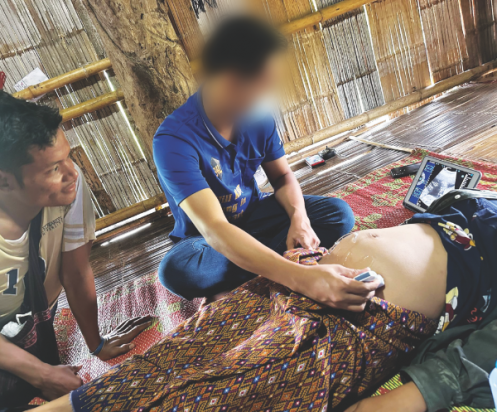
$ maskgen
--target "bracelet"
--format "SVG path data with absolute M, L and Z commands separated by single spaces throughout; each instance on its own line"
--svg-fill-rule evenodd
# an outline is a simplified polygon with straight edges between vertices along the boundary
M 101 337 L 101 339 L 100 343 L 96 349 L 92 352 L 89 353 L 93 356 L 98 356 L 98 355 L 101 351 L 102 350 L 104 345 L 106 341 L 104 337 Z

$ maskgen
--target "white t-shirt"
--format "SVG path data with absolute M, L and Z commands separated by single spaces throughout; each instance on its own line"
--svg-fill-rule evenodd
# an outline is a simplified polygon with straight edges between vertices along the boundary
M 43 210 L 41 231 L 40 252 L 40 257 L 44 260 L 46 273 L 45 286 L 50 306 L 54 303 L 62 289 L 59 277 L 62 253 L 74 250 L 95 239 L 95 217 L 89 190 L 79 168 L 75 165 L 79 173 L 76 198 L 71 205 L 60 207 L 48 207 Z M 17 313 L 23 303 L 25 290 L 24 283 L 24 277 L 28 271 L 29 237 L 27 231 L 19 240 L 7 240 L 0 236 L 0 325 Z

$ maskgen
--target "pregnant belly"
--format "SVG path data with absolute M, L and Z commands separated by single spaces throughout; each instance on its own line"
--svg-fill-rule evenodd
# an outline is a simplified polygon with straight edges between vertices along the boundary
M 375 295 L 394 304 L 423 314 L 430 318 L 436 319 L 441 314 L 445 304 L 446 283 L 447 275 L 447 254 L 438 234 L 432 227 L 426 224 L 411 224 L 385 229 L 375 229 L 356 232 L 343 239 L 321 260 L 320 264 L 339 264 L 349 268 L 360 269 L 368 267 L 382 275 L 385 280 L 385 287 L 378 290 Z

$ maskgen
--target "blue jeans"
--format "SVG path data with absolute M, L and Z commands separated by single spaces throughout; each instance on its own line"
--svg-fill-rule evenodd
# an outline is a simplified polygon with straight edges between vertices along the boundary
M 252 279 L 255 275 L 240 268 L 210 246 L 201 235 L 184 238 L 179 242 L 166 254 L 159 267 L 159 278 L 162 284 L 171 292 L 189 300 L 198 297 L 212 296 L 218 293 L 231 290 Z M 354 227 L 354 217 L 351 209 L 346 202 L 340 199 L 317 196 L 304 196 L 306 210 L 312 227 L 321 241 L 321 246 L 329 248 L 341 237 L 349 232 Z M 286 240 L 290 224 L 290 220 L 286 212 L 276 200 L 274 195 L 263 199 L 240 228 L 277 253 L 282 254 L 286 249 Z

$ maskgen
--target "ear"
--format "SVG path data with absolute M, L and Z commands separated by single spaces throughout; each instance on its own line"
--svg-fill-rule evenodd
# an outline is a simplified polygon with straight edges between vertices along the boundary
M 0 192 L 10 192 L 19 188 L 19 184 L 18 184 L 17 180 L 13 174 L 0 170 Z

